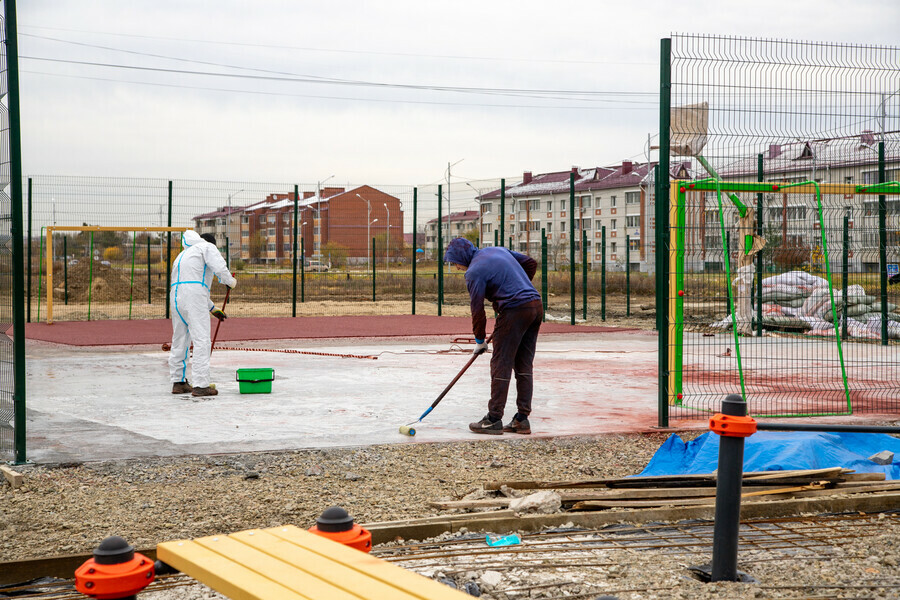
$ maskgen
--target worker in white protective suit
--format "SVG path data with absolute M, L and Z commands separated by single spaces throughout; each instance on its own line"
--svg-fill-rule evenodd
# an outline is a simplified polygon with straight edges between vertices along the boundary
M 174 394 L 190 393 L 194 396 L 213 396 L 219 392 L 210 386 L 209 364 L 211 351 L 210 328 L 210 314 L 223 321 L 226 317 L 225 312 L 216 308 L 210 297 L 210 288 L 215 274 L 219 281 L 230 288 L 235 288 L 236 279 L 228 270 L 226 262 L 215 245 L 215 238 L 210 234 L 200 235 L 191 229 L 182 233 L 182 251 L 175 260 L 172 269 L 170 302 L 173 333 L 169 360 L 170 374 Z M 192 376 L 195 385 L 192 387 L 187 378 L 187 360 L 193 342 Z

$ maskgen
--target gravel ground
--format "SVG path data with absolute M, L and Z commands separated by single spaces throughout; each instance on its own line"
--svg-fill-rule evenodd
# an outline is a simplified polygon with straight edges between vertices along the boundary
M 479 489 L 483 481 L 502 479 L 563 479 L 623 476 L 639 472 L 667 436 L 656 434 L 545 439 L 511 438 L 470 442 L 314 450 L 287 452 L 17 467 L 27 481 L 20 489 L 0 486 L 0 561 L 90 552 L 105 536 L 120 535 L 139 548 L 149 548 L 162 541 L 289 524 L 308 528 L 328 505 L 342 505 L 360 523 L 439 514 L 426 503 L 438 499 L 458 499 Z M 850 542 L 812 555 L 758 552 L 743 556 L 740 567 L 758 578 L 759 584 L 703 584 L 690 577 L 686 566 L 704 562 L 683 548 L 656 551 L 608 550 L 586 556 L 584 565 L 552 569 L 517 569 L 513 555 L 507 568 L 482 569 L 470 564 L 409 563 L 403 565 L 438 579 L 449 578 L 462 587 L 467 581 L 478 585 L 483 598 L 510 600 L 520 598 L 595 598 L 605 592 L 623 598 L 900 598 L 900 570 L 896 564 L 900 548 L 900 517 L 885 518 L 875 537 L 850 538 Z M 221 597 L 198 583 L 142 594 L 154 600 L 180 600 Z

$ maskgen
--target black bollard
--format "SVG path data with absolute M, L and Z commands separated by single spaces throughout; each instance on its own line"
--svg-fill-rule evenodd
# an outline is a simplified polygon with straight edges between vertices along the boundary
M 726 397 L 722 404 L 721 414 L 711 419 L 711 429 L 720 435 L 720 444 L 717 475 L 716 498 L 711 581 L 738 581 L 737 565 L 744 450 L 744 438 L 752 432 L 747 433 L 746 422 L 747 407 L 741 396 L 733 394 Z

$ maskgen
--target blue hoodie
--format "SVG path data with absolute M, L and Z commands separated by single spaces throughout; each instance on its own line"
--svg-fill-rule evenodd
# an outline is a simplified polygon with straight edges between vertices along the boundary
M 471 301 L 471 308 L 474 336 L 479 339 L 485 339 L 485 324 L 484 299 L 492 302 L 496 311 L 500 312 L 505 309 L 520 306 L 535 300 L 540 300 L 540 295 L 531 283 L 537 268 L 537 262 L 526 255 L 509 250 L 503 247 L 488 247 L 477 250 L 467 238 L 455 238 L 450 242 L 444 256 L 444 261 L 467 267 L 465 278 Z

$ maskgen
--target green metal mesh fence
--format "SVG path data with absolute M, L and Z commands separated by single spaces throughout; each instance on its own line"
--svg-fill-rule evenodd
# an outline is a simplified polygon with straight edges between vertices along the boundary
M 900 408 L 900 365 L 897 341 L 900 337 L 900 290 L 887 284 L 900 262 L 900 198 L 897 184 L 875 185 L 900 180 L 900 49 L 895 48 L 698 36 L 674 36 L 671 41 L 671 177 L 673 181 L 669 216 L 668 363 L 667 398 L 672 416 L 705 418 L 728 393 L 743 393 L 752 415 L 818 415 L 863 412 L 896 413 Z
M 8 188 L 10 180 L 9 122 L 7 109 L 0 112 L 0 191 L 0 262 L 0 460 L 11 460 L 14 455 L 14 390 L 14 375 L 15 359 L 12 335 L 14 297 L 13 292 L 13 262 L 11 241 L 12 237 L 12 204 Z M 5 17 L 0 22 L 0 94 L 5 108 L 7 93 L 7 59 L 5 39 Z

